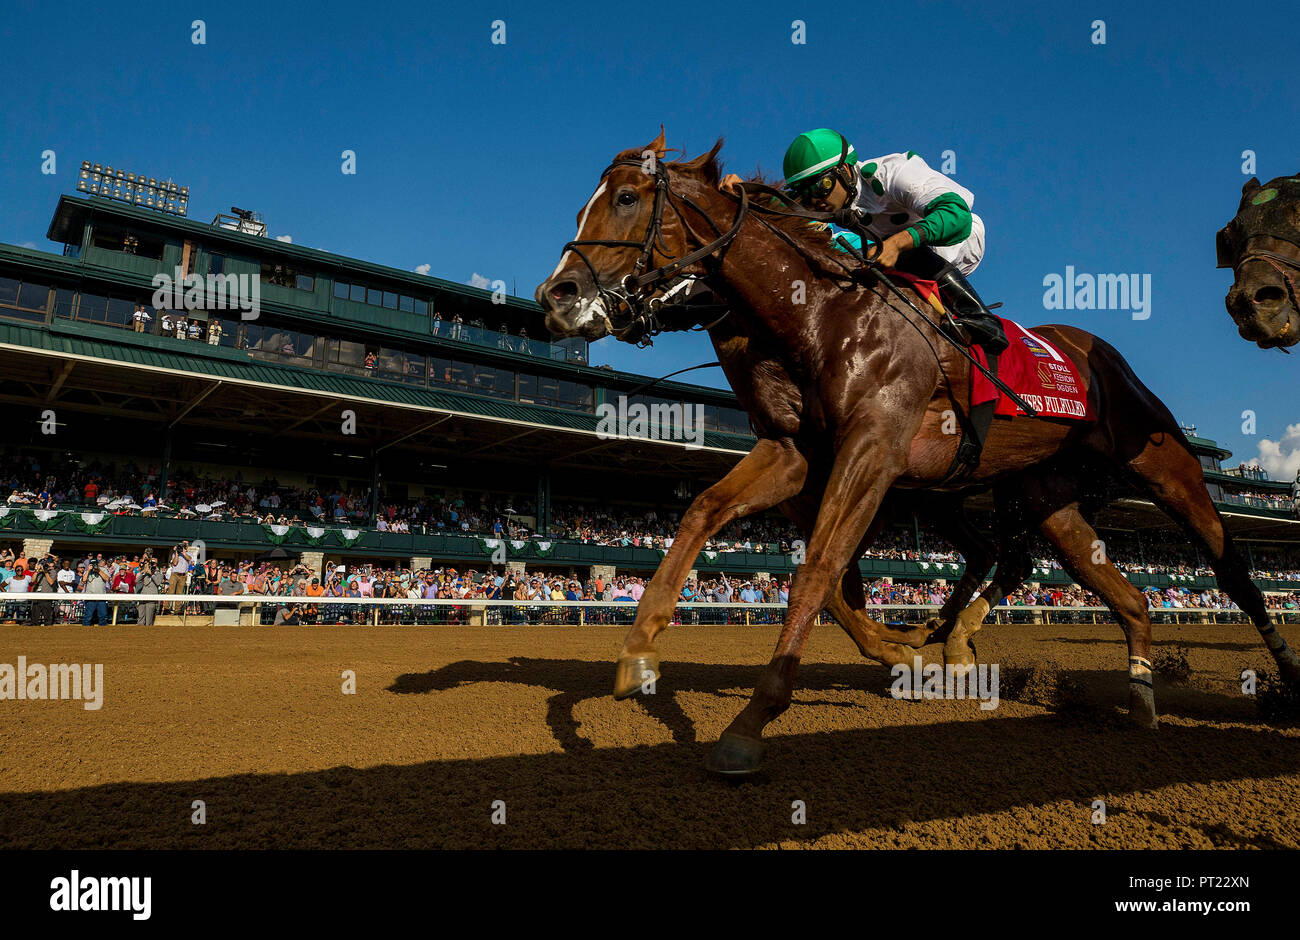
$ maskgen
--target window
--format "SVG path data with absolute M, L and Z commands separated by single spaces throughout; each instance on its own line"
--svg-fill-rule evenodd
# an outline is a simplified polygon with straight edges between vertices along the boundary
M 92 233 L 92 247 L 162 261 L 165 244 L 161 239 L 130 230 L 117 228 L 96 226 Z
M 308 291 L 314 290 L 314 276 L 300 271 L 292 265 L 280 262 L 262 261 L 260 269 L 261 280 L 268 284 Z
M 4 307 L 3 316 L 26 320 L 43 320 L 50 289 L 48 285 L 32 282 L 6 278 L 0 278 L 0 306 Z
M 102 322 L 105 317 L 108 299 L 102 296 L 82 293 L 80 296 L 77 311 L 77 319 L 83 321 Z
M 131 325 L 135 306 L 134 302 L 116 298 L 108 299 L 106 310 L 105 323 L 117 326 L 126 326 Z
M 366 285 L 340 281 L 335 281 L 334 296 L 338 298 L 385 308 L 424 316 L 428 314 L 429 304 L 427 300 L 418 299 L 411 295 Z
M 73 313 L 74 304 L 76 296 L 76 292 L 68 289 L 56 289 L 55 294 L 54 315 L 58 317 L 71 318 Z
M 537 403 L 553 407 L 559 404 L 559 385 L 558 380 L 548 377 L 539 377 L 537 379 Z
M 537 376 L 521 374 L 518 377 L 517 400 L 523 403 L 532 404 L 536 403 L 537 395 Z
M 591 387 L 583 384 L 567 381 L 560 381 L 558 389 L 558 403 L 560 407 L 586 411 L 590 411 L 593 407 L 592 400 L 593 396 Z

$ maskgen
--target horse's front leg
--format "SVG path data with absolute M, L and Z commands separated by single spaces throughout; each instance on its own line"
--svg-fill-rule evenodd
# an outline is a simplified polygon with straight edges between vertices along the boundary
M 684 582 L 707 539 L 733 520 L 767 509 L 794 496 L 803 487 L 807 474 L 807 462 L 789 440 L 762 439 L 724 478 L 697 496 L 685 514 L 673 544 L 640 599 L 635 620 L 618 659 L 614 695 L 621 700 L 633 694 L 659 675 L 659 658 L 653 640 L 667 624 L 676 605 Z
M 724 732 L 707 759 L 706 766 L 712 772 L 730 775 L 745 775 L 756 771 L 763 751 L 761 737 L 764 727 L 788 708 L 802 650 L 818 612 L 826 606 L 833 592 L 839 590 L 841 579 L 891 484 L 906 466 L 906 436 L 891 447 L 886 443 L 892 436 L 880 421 L 867 421 L 858 426 L 853 440 L 838 451 L 802 566 L 795 574 L 784 625 L 773 656 L 762 674 L 749 704 Z

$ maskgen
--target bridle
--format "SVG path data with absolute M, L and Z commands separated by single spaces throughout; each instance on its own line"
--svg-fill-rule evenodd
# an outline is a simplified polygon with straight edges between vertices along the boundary
M 1294 310 L 1300 311 L 1300 302 L 1292 272 L 1300 270 L 1300 259 L 1265 249 L 1249 247 L 1250 237 L 1244 239 L 1240 253 L 1234 255 L 1232 251 L 1232 236 L 1227 233 L 1234 226 L 1231 222 L 1219 235 L 1218 253 L 1218 267 L 1230 267 L 1236 273 L 1242 265 L 1252 260 L 1262 260 L 1273 268 L 1280 276 L 1287 289 L 1288 298 Z M 1279 346 L 1282 351 L 1289 354 L 1290 350 Z M 1280 236 L 1260 232 L 1275 238 Z M 1289 329 L 1289 324 L 1283 331 L 1283 336 Z M 1280 238 L 1279 240 L 1291 242 L 1288 238 Z
M 588 268 L 615 338 L 633 340 L 639 345 L 649 345 L 649 338 L 669 328 L 663 320 L 665 305 L 661 299 L 652 296 L 657 289 L 671 282 L 690 266 L 723 253 L 736 237 L 750 209 L 749 197 L 742 188 L 737 213 L 729 230 L 722 232 L 705 210 L 689 197 L 672 189 L 666 165 L 656 157 L 654 161 L 655 191 L 652 212 L 641 241 L 610 239 L 578 239 L 564 244 L 562 252 L 573 251 Z M 656 252 L 671 259 L 672 253 L 662 240 L 662 226 L 666 207 L 672 207 L 686 231 L 691 231 L 674 199 L 680 201 L 700 215 L 717 237 L 693 251 L 650 270 Z M 631 273 L 624 277 L 618 287 L 604 286 L 594 265 L 581 247 L 637 248 L 640 253 Z M 634 159 L 615 160 L 600 174 L 603 181 L 616 167 L 633 166 L 645 171 L 645 163 Z M 626 319 L 616 323 L 615 319 L 621 311 L 626 311 Z

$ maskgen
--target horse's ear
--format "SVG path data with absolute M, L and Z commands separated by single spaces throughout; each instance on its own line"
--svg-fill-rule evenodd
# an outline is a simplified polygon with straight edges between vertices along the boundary
M 656 139 L 646 146 L 646 150 L 652 151 L 658 160 L 662 160 L 666 154 L 666 139 L 663 125 L 661 124 L 660 132 Z
M 716 185 L 720 178 L 719 166 L 716 158 L 724 143 L 723 138 L 719 138 L 709 151 L 689 161 L 677 161 L 674 165 L 680 170 L 693 174 L 701 174 L 707 184 Z
M 1257 177 L 1252 177 L 1243 185 L 1242 190 L 1243 196 L 1251 192 L 1260 188 L 1260 183 Z

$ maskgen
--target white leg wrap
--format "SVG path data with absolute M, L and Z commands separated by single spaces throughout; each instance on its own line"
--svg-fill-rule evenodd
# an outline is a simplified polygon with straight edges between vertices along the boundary
M 1148 660 L 1138 657 L 1131 656 L 1129 662 L 1130 689 L 1137 694 L 1150 710 L 1153 715 L 1155 711 L 1151 664 Z

